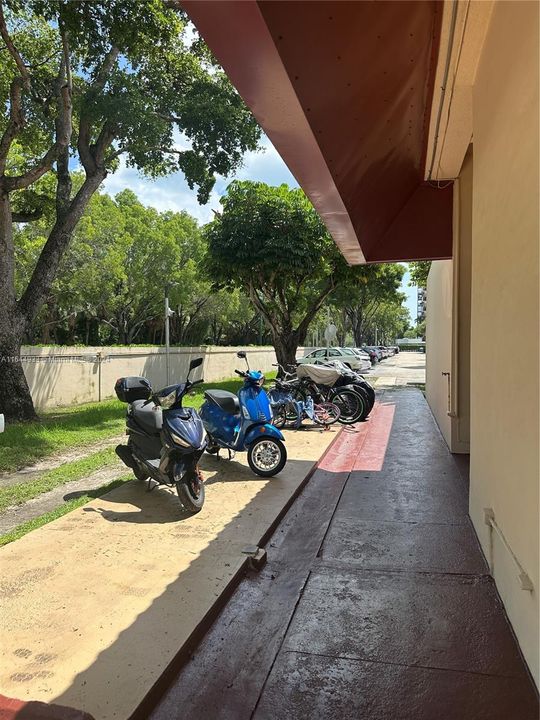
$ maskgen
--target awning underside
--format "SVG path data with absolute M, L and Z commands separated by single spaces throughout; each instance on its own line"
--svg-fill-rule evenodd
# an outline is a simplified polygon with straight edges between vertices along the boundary
M 346 258 L 352 263 L 445 258 L 452 255 L 452 185 L 447 183 L 442 188 L 424 182 L 425 156 L 441 21 L 442 3 L 426 1 L 413 2 L 267 1 L 190 1 L 183 2 L 187 12 L 297 179 L 315 205 Z

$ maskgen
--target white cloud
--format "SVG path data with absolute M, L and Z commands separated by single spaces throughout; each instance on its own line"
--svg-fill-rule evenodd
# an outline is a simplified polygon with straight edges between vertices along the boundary
M 400 290 L 406 294 L 406 300 L 404 301 L 404 305 L 408 310 L 410 314 L 412 323 L 415 324 L 417 315 L 417 287 L 409 285 L 411 279 L 408 263 L 400 263 L 407 269 L 403 277 Z
M 123 158 L 117 171 L 106 178 L 103 189 L 112 196 L 129 187 L 135 193 L 143 204 L 153 207 L 160 211 L 170 210 L 175 211 L 185 210 L 201 223 L 209 222 L 213 217 L 213 211 L 220 208 L 219 198 L 225 193 L 227 187 L 233 179 L 256 180 L 275 185 L 286 183 L 292 186 L 298 186 L 294 178 L 269 140 L 264 135 L 261 144 L 265 148 L 263 152 L 250 152 L 246 154 L 243 167 L 233 176 L 226 178 L 219 176 L 207 204 L 202 206 L 197 202 L 196 190 L 190 190 L 182 173 L 175 173 L 166 177 L 153 180 L 144 177 L 134 168 L 127 167 Z M 179 149 L 188 149 L 188 140 L 179 133 L 175 138 L 175 146 Z
M 152 180 L 141 175 L 135 168 L 127 167 L 123 159 L 119 168 L 115 173 L 108 176 L 104 183 L 104 191 L 113 196 L 125 189 L 131 189 L 144 205 L 153 207 L 160 211 L 172 210 L 177 212 L 185 210 L 201 223 L 205 223 L 213 218 L 212 208 L 219 209 L 219 195 L 214 188 L 209 201 L 206 205 L 200 205 L 197 200 L 196 191 L 189 188 L 182 173 L 176 173 L 167 177 Z
M 278 185 L 284 183 L 294 187 L 298 187 L 298 183 L 287 167 L 279 154 L 268 138 L 264 136 L 261 144 L 264 150 L 263 152 L 250 152 L 246 154 L 244 161 L 244 165 L 236 176 L 239 180 L 260 180 L 271 185 Z

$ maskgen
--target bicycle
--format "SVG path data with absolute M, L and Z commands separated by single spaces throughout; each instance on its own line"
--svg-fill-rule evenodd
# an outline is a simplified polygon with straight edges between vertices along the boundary
M 318 425 L 328 427 L 338 421 L 341 415 L 339 407 L 334 402 L 314 402 L 312 395 L 301 399 L 295 398 L 297 391 L 296 378 L 284 368 L 278 364 L 277 366 L 282 370 L 285 380 L 276 380 L 269 392 L 274 416 L 274 425 L 279 428 L 289 425 L 298 428 L 303 419 L 309 419 Z

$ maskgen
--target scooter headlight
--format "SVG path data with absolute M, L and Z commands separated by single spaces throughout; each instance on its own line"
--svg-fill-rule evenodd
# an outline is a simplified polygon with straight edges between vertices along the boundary
M 263 374 L 260 379 L 257 382 L 258 386 L 261 387 L 264 385 L 265 381 L 265 377 Z
M 178 435 L 171 433 L 171 437 L 174 443 L 187 448 L 191 447 L 190 443 L 186 441 Z

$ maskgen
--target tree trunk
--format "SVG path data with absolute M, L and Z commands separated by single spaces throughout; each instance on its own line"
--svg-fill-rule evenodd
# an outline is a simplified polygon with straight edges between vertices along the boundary
M 289 365 L 296 365 L 296 355 L 298 347 L 298 339 L 297 334 L 294 332 L 286 335 L 281 335 L 273 334 L 273 343 L 278 363 L 286 370 L 290 370 Z M 282 376 L 282 370 L 278 368 L 278 375 Z
M 4 414 L 8 422 L 35 419 L 35 413 L 27 382 L 20 361 L 20 350 L 26 326 L 17 308 L 14 287 L 14 266 L 13 226 L 10 199 L 8 193 L 0 192 L 0 413 Z
M 20 351 L 22 343 L 23 327 L 20 321 L 14 322 L 14 318 L 4 310 L 0 308 L 0 413 L 4 413 L 7 423 L 12 422 L 37 419 L 26 378 L 24 374 L 20 358 Z
M 105 176 L 103 172 L 93 177 L 87 178 L 63 217 L 58 218 L 38 259 L 28 286 L 18 303 L 15 298 L 14 275 L 13 225 L 9 194 L 0 190 L 0 396 L 0 412 L 4 413 L 8 421 L 31 420 L 37 418 L 20 360 L 20 350 L 26 328 L 30 327 L 43 304 L 56 275 L 59 263 L 71 239 L 72 234 L 90 199 Z

